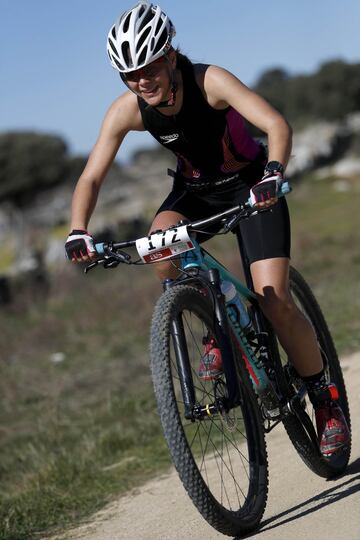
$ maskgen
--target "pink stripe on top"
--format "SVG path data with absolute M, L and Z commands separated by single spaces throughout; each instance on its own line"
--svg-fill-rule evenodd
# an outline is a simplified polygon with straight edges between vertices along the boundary
M 260 147 L 258 143 L 252 138 L 247 129 L 243 117 L 235 109 L 231 108 L 226 115 L 226 120 L 230 136 L 235 148 L 238 153 L 249 161 L 253 161 L 258 156 Z

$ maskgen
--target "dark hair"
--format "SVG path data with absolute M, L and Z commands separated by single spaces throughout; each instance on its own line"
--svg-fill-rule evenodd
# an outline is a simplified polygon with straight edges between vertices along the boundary
M 171 49 L 174 50 L 175 50 L 178 59 L 182 65 L 187 63 L 188 64 L 192 64 L 191 60 L 186 55 L 182 53 L 179 46 L 175 49 Z

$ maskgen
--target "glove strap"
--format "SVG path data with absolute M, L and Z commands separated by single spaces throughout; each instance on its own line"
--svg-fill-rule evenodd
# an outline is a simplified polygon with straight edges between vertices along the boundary
M 75 229 L 70 232 L 69 236 L 75 235 L 79 235 L 84 234 L 89 235 L 88 231 L 86 230 Z

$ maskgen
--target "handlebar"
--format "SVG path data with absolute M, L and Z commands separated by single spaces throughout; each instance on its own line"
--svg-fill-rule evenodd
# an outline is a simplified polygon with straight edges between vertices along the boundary
M 211 225 L 223 222 L 223 229 L 225 233 L 233 230 L 241 220 L 264 211 L 268 211 L 270 207 L 258 209 L 251 202 L 250 197 L 247 202 L 233 207 L 223 212 L 214 215 L 208 218 L 201 219 L 190 223 L 181 223 L 181 225 L 186 226 L 187 232 L 204 230 Z M 92 263 L 87 267 L 86 272 L 99 264 L 103 264 L 106 268 L 116 266 L 121 263 L 130 264 L 137 264 L 131 260 L 131 256 L 122 250 L 128 248 L 134 247 L 138 240 L 129 240 L 121 242 L 103 242 L 95 244 L 95 249 L 99 255 L 103 255 L 104 259 L 99 260 Z M 291 191 L 291 187 L 288 181 L 284 181 L 281 186 L 277 196 L 281 197 L 287 194 Z M 169 230 L 174 230 L 179 226 L 169 227 Z

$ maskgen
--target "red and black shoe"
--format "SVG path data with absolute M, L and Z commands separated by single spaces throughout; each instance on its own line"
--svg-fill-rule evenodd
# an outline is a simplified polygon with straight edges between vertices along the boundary
M 216 345 L 214 338 L 207 337 L 203 339 L 204 347 L 204 351 L 201 357 L 200 364 L 198 370 L 198 374 L 199 378 L 205 381 L 215 380 L 217 378 L 223 373 L 222 359 L 220 349 Z
M 342 410 L 337 403 L 331 403 L 331 404 L 316 408 L 315 413 L 320 450 L 324 457 L 330 457 L 334 454 L 348 447 L 350 440 L 350 434 L 348 426 Z
M 343 412 L 337 401 L 339 398 L 338 390 L 334 384 L 329 384 L 328 386 L 317 390 L 315 393 L 315 401 L 314 405 L 317 429 L 320 451 L 324 457 L 330 457 L 336 453 L 341 451 L 350 445 L 350 432 Z

